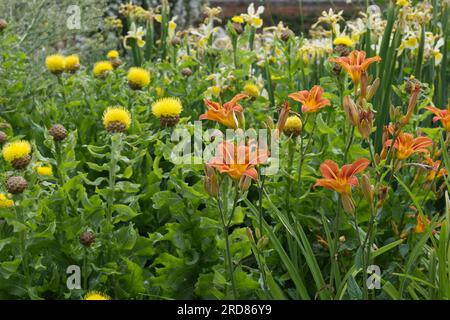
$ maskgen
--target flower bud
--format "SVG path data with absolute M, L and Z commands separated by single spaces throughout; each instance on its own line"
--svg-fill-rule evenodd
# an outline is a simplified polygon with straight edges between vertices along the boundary
M 264 236 L 263 236 L 258 240 L 257 247 L 259 249 L 264 249 L 267 245 L 269 242 L 269 241 L 268 237 Z
M 342 205 L 344 209 L 344 211 L 351 215 L 353 215 L 355 211 L 355 205 L 351 195 L 350 195 L 346 193 L 342 193 L 341 195 Z
M 0 19 L 0 31 L 2 31 L 7 28 L 8 24 L 6 20 L 2 19 Z
M 366 200 L 371 204 L 374 198 L 374 187 L 370 182 L 370 178 L 368 174 L 363 174 L 362 177 L 362 181 L 361 186 L 362 192 Z
M 378 77 L 368 88 L 367 93 L 366 100 L 369 101 L 374 97 L 380 85 L 380 80 Z
M 388 196 L 388 187 L 386 186 L 381 186 L 379 189 L 378 193 L 379 197 L 379 200 L 377 204 L 377 208 L 381 208 L 383 205 Z
M 365 140 L 368 140 L 372 131 L 373 123 L 373 114 L 372 110 L 367 110 L 369 111 L 360 111 L 359 116 L 359 118 L 358 129 L 362 136 Z
M 349 122 L 355 126 L 358 125 L 359 121 L 359 116 L 356 104 L 354 102 L 350 97 L 351 96 L 345 96 L 344 98 L 343 105 L 345 113 Z
M 219 187 L 215 173 L 214 169 L 210 166 L 206 165 L 204 169 L 205 174 L 204 181 L 204 186 L 206 191 L 209 195 L 213 197 L 217 197 L 219 193 Z
M 250 242 L 255 243 L 255 241 L 252 230 L 248 227 L 246 229 L 246 233 L 248 238 Z
M 252 180 L 251 178 L 245 175 L 242 175 L 239 181 L 239 189 L 243 192 L 247 191 L 250 188 Z
M 95 241 L 95 234 L 89 231 L 87 231 L 82 233 L 81 232 L 79 239 L 81 244 L 86 247 L 90 247 Z

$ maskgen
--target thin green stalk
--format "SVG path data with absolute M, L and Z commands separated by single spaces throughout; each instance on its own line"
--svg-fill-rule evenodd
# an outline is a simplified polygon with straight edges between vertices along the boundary
M 237 292 L 234 274 L 234 269 L 233 267 L 231 253 L 229 243 L 229 228 L 226 222 L 225 223 L 224 211 L 221 204 L 220 200 L 216 197 L 219 210 L 225 242 L 226 264 L 228 268 L 228 271 L 232 286 L 233 298 L 237 300 Z M 232 205 L 235 206 L 235 204 Z
M 338 258 L 338 246 L 339 232 L 341 213 L 341 204 L 339 204 L 337 208 L 333 227 L 333 231 L 334 237 L 332 246 L 330 252 L 331 265 L 330 280 L 330 286 L 334 286 L 332 285 L 335 284 L 335 288 L 340 288 L 340 276 Z
M 355 130 L 355 126 L 352 125 L 350 136 L 344 152 L 343 159 L 344 165 L 347 161 L 347 159 L 348 153 L 353 142 Z

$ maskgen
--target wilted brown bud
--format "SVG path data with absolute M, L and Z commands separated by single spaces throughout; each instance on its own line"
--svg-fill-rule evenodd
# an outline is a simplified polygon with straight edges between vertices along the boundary
M 2 31 L 7 28 L 8 24 L 6 20 L 4 19 L 0 19 L 0 31 Z
M 280 132 L 283 131 L 286 121 L 287 120 L 289 116 L 290 108 L 289 103 L 286 101 L 285 101 L 282 106 L 279 110 L 279 116 L 277 124 L 277 128 Z
M 181 44 L 181 40 L 180 38 L 175 36 L 175 37 L 172 38 L 171 43 L 174 46 L 179 46 Z
M 239 189 L 243 192 L 247 191 L 250 188 L 252 180 L 251 178 L 245 175 L 242 175 L 239 181 Z
M 353 125 L 355 126 L 359 124 L 359 113 L 357 107 L 355 103 L 351 98 L 350 96 L 345 96 L 343 101 L 343 105 L 345 113 L 349 122 Z
M 409 102 L 407 112 L 407 114 L 401 119 L 400 123 L 401 127 L 405 126 L 409 121 L 413 114 L 419 98 L 420 92 L 420 88 L 419 86 L 419 90 L 416 90 L 412 91 Z
M 217 197 L 219 194 L 219 187 L 214 169 L 211 166 L 205 165 L 204 170 L 205 174 L 204 181 L 204 186 L 206 191 L 209 195 L 213 197 Z
M 285 42 L 286 42 L 294 35 L 292 31 L 288 28 L 287 28 L 283 30 L 280 36 L 280 39 Z
M 238 35 L 242 34 L 244 30 L 243 29 L 242 25 L 238 23 L 232 23 L 233 27 L 235 31 Z
M 183 68 L 181 72 L 183 76 L 187 77 L 191 76 L 193 72 L 192 71 L 190 68 Z
M 374 186 L 371 184 L 369 175 L 367 174 L 363 174 L 362 177 L 362 181 L 361 186 L 362 192 L 366 200 L 371 204 L 374 198 Z
M 419 80 L 414 77 L 411 77 L 411 78 L 407 80 L 405 87 L 406 92 L 410 94 L 412 94 L 415 92 L 420 92 L 421 88 L 422 88 L 422 84 Z
M 386 186 L 380 186 L 378 193 L 379 195 L 379 200 L 377 204 L 377 208 L 381 208 L 383 205 L 388 196 L 388 187 Z
M 360 97 L 361 99 L 365 99 L 367 95 L 368 87 L 367 89 L 368 81 L 368 76 L 367 72 L 363 72 L 361 75 L 360 82 Z
M 373 112 L 372 110 L 369 110 L 365 111 L 360 111 L 359 116 L 359 118 L 358 129 L 362 136 L 365 140 L 368 140 L 372 131 L 373 123 Z
M 351 195 L 350 195 L 346 193 L 342 193 L 341 195 L 342 205 L 344 209 L 344 211 L 351 215 L 353 215 L 355 211 L 355 205 Z
M 2 131 L 0 131 L 0 144 L 4 144 L 8 139 L 8 138 L 7 134 Z
M 116 69 L 122 65 L 123 63 L 121 59 L 119 58 L 113 58 L 111 59 L 110 60 L 110 61 L 114 69 Z

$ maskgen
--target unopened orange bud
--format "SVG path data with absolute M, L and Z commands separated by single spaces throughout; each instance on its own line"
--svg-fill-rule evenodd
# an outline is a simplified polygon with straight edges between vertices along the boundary
M 204 186 L 206 191 L 209 195 L 213 197 L 217 197 L 219 194 L 219 187 L 215 173 L 214 169 L 210 166 L 206 165 L 204 169 L 205 173 L 204 180 Z
M 368 91 L 367 93 L 366 100 L 369 101 L 374 97 L 380 85 L 380 80 L 378 77 L 372 84 L 372 85 L 368 87 Z
M 245 175 L 242 175 L 239 181 L 239 189 L 243 192 L 247 191 L 249 188 L 251 184 L 252 180 L 251 178 Z
M 370 203 L 372 203 L 374 196 L 374 186 L 371 184 L 369 175 L 367 174 L 363 174 L 362 177 L 362 181 L 361 186 L 362 192 L 366 200 Z

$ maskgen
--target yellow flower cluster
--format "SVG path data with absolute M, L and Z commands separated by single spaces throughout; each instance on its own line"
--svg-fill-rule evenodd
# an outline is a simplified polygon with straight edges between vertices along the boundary
M 19 159 L 23 158 L 31 153 L 31 147 L 30 143 L 24 140 L 19 140 L 21 141 L 17 141 L 6 144 L 3 148 L 2 153 L 3 157 L 6 161 L 11 162 L 17 159 Z
M 96 291 L 90 291 L 84 296 L 83 300 L 111 300 L 111 297 L 104 293 Z
M 181 103 L 179 99 L 178 98 L 174 98 L 168 97 L 170 98 L 163 98 L 156 101 L 152 106 L 152 112 L 157 118 L 166 117 L 174 117 L 179 116 L 183 108 Z
M 97 62 L 94 66 L 93 71 L 95 77 L 104 77 L 108 74 L 107 73 L 113 70 L 113 66 L 110 61 L 99 61 L 101 62 Z
M 80 61 L 78 55 L 71 55 L 66 57 L 62 55 L 58 54 L 54 54 L 46 57 L 46 65 L 48 70 L 53 74 L 58 75 L 64 72 L 77 72 L 80 68 Z
M 134 67 L 132 67 L 128 72 L 128 81 L 131 88 L 136 89 L 141 89 L 148 85 L 150 82 L 150 73 L 146 70 L 142 68 Z
M 9 199 L 10 198 L 6 195 L 2 193 L 0 193 L 0 208 L 9 208 L 13 206 L 14 204 L 13 200 Z
M 105 110 L 105 111 L 103 115 L 103 123 L 104 127 L 108 129 L 110 125 L 115 123 L 119 123 L 125 127 L 125 129 L 128 129 L 131 124 L 131 115 L 129 111 L 122 107 L 110 107 Z
M 36 166 L 35 169 L 38 175 L 45 176 L 52 176 L 53 174 L 52 166 L 50 165 L 42 165 L 44 166 L 38 165 L 40 166 Z

